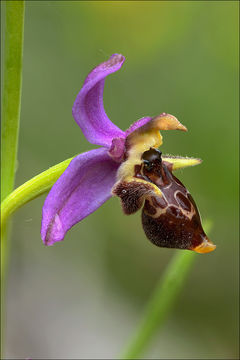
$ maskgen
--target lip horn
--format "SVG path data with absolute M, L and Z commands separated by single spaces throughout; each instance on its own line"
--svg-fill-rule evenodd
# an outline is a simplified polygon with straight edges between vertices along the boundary
M 159 115 L 152 119 L 152 122 L 148 125 L 159 130 L 174 130 L 187 131 L 187 128 L 182 124 L 179 121 L 175 116 L 168 114 L 164 113 L 160 115 Z
M 215 250 L 216 246 L 216 245 L 213 244 L 207 237 L 208 236 L 204 236 L 204 239 L 202 243 L 196 247 L 192 249 L 194 251 L 198 253 L 203 253 L 201 254 L 208 253 Z

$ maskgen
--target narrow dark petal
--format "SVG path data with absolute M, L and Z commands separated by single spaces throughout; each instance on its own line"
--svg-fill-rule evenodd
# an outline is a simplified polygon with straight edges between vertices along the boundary
M 41 235 L 45 245 L 52 245 L 57 241 L 63 240 L 66 233 L 72 226 L 93 212 L 111 197 L 111 189 L 115 183 L 116 173 L 119 165 L 110 158 L 106 149 L 100 148 L 79 155 L 72 160 L 68 167 L 52 188 L 46 199 L 43 207 Z
M 77 96 L 73 106 L 72 113 L 75 120 L 80 127 L 89 142 L 98 145 L 104 146 L 110 148 L 113 138 L 118 138 L 125 137 L 124 132 L 110 121 L 104 109 L 103 102 L 103 97 L 104 83 L 105 79 L 108 75 L 117 71 L 120 69 L 125 60 L 124 56 L 119 54 L 115 54 L 110 57 L 110 59 L 94 68 L 87 77 L 82 88 Z

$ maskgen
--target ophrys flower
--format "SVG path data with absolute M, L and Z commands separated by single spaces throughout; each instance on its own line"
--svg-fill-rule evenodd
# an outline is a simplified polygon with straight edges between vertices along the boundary
M 104 111 L 103 98 L 104 83 L 106 76 L 120 69 L 125 59 L 122 55 L 114 54 L 105 62 L 93 69 L 87 77 L 73 105 L 73 117 L 90 143 L 101 146 L 101 147 L 76 156 L 52 188 L 44 203 L 41 234 L 43 240 L 46 245 L 52 245 L 56 242 L 64 239 L 66 232 L 74 225 L 93 212 L 113 195 L 119 196 L 125 213 L 132 214 L 143 206 L 142 222 L 147 237 L 158 246 L 189 249 L 199 252 L 208 252 L 214 250 L 215 246 L 207 238 L 202 228 L 199 214 L 193 199 L 186 189 L 172 173 L 172 171 L 183 167 L 195 165 L 200 163 L 200 159 L 169 156 L 162 155 L 157 149 L 162 143 L 162 137 L 159 130 L 187 130 L 174 116 L 164 113 L 155 117 L 144 117 L 137 121 L 124 132 L 111 122 Z

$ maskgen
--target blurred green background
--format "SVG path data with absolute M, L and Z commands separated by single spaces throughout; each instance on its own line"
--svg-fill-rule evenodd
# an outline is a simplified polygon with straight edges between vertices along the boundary
M 170 317 L 161 331 L 156 336 L 145 355 L 149 359 L 238 359 L 238 117 L 238 2 L 230 1 L 119 1 L 115 2 L 107 1 L 26 1 L 22 105 L 18 165 L 16 186 L 53 165 L 76 154 L 94 148 L 86 140 L 71 115 L 71 108 L 85 77 L 91 69 L 114 53 L 122 53 L 127 59 L 122 70 L 106 79 L 104 98 L 106 110 L 111 120 L 124 130 L 140 117 L 167 112 L 173 114 L 188 128 L 188 133 L 164 132 L 163 153 L 201 157 L 203 161 L 201 166 L 178 171 L 177 175 L 189 189 L 196 201 L 203 218 L 213 220 L 213 229 L 210 237 L 217 246 L 216 252 L 205 255 L 198 255 L 188 281 Z M 114 358 L 122 350 L 142 314 L 144 306 L 175 250 L 156 248 L 146 238 L 141 227 L 140 213 L 128 217 L 123 215 L 118 199 L 113 198 L 93 214 L 73 228 L 62 242 L 50 248 L 44 247 L 40 238 L 41 209 L 45 195 L 20 209 L 13 218 L 12 242 L 8 294 L 7 358 Z

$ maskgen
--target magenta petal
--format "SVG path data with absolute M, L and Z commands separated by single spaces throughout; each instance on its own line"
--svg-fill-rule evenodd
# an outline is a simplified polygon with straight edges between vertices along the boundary
M 113 138 L 124 137 L 124 132 L 111 122 L 105 112 L 103 104 L 103 99 L 104 81 L 106 76 L 119 70 L 125 60 L 124 56 L 119 54 L 115 54 L 110 57 L 110 59 L 93 69 L 87 77 L 82 88 L 77 96 L 73 106 L 72 113 L 75 120 L 80 127 L 85 136 L 89 142 L 98 145 L 104 146 L 109 148 Z
M 115 182 L 116 174 L 119 165 L 110 158 L 106 149 L 100 148 L 76 156 L 71 162 L 68 167 L 52 188 L 46 199 L 43 207 L 41 235 L 45 245 L 52 245 L 57 241 L 63 240 L 66 233 L 72 226 L 93 212 L 111 197 L 111 190 Z

